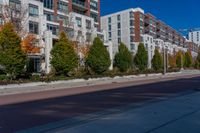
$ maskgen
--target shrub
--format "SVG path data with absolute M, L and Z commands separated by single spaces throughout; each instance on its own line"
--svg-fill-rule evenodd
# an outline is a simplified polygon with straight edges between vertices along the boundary
M 148 63 L 148 54 L 145 48 L 143 43 L 140 43 L 138 47 L 138 49 L 137 54 L 136 54 L 134 59 L 134 63 L 137 68 L 139 68 L 140 71 L 144 71 L 147 67 Z
M 78 66 L 78 57 L 72 46 L 70 42 L 67 38 L 65 33 L 63 31 L 60 35 L 59 40 L 55 45 L 52 50 L 51 52 L 52 60 L 51 58 L 51 63 L 54 68 L 55 69 L 57 74 L 60 74 L 69 75 L 67 74 Z
M 185 54 L 184 66 L 188 68 L 191 67 L 192 63 L 192 57 L 190 51 L 187 51 Z
M 98 37 L 94 39 L 93 44 L 90 48 L 88 56 L 86 60 L 87 67 L 88 65 L 92 70 L 93 71 L 98 74 L 101 74 L 107 70 L 108 70 L 109 66 L 111 65 L 111 61 L 110 58 L 109 53 L 103 43 L 100 39 L 100 37 L 99 39 Z
M 152 66 L 155 71 L 157 71 L 161 69 L 162 69 L 162 63 L 163 65 L 162 57 L 158 50 L 156 48 L 154 52 L 155 53 L 152 60 Z
M 115 66 L 122 72 L 127 71 L 130 67 L 131 69 L 132 63 L 132 57 L 131 53 L 126 46 L 122 43 L 121 43 L 118 48 L 119 50 L 119 51 L 115 56 Z

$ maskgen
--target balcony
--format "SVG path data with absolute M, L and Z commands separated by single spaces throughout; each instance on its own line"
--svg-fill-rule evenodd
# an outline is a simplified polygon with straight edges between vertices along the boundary
M 83 0 L 73 0 L 72 3 L 74 9 L 83 11 L 87 11 L 88 9 L 87 10 L 87 5 L 85 1 Z

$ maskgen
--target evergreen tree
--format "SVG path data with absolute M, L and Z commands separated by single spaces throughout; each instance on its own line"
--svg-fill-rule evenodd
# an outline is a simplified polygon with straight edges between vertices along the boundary
M 78 66 L 78 57 L 74 49 L 73 48 L 71 43 L 66 36 L 67 35 L 63 32 L 61 32 L 60 35 L 59 40 L 55 45 L 52 50 L 51 53 L 52 58 L 51 61 L 52 66 L 53 66 L 58 74 L 60 74 L 69 75 L 67 74 Z
M 195 68 L 199 69 L 200 67 L 200 52 L 199 50 L 198 55 L 195 61 Z
M 93 44 L 90 48 L 87 59 L 86 58 L 86 63 L 95 73 L 100 74 L 107 70 L 111 64 L 111 62 L 110 58 L 109 53 L 103 43 L 100 39 L 101 38 L 96 37 L 93 42 Z
M 184 66 L 188 68 L 191 67 L 192 63 L 192 57 L 190 51 L 187 51 L 185 54 Z
M 135 54 L 134 62 L 135 66 L 139 68 L 140 71 L 144 71 L 147 67 L 148 63 L 148 54 L 145 48 L 143 43 L 140 43 L 138 47 L 138 50 L 136 56 Z
M 184 61 L 184 57 L 182 52 L 180 51 L 179 50 L 176 56 L 176 65 L 179 69 L 180 68 L 183 66 Z
M 154 53 L 155 53 L 152 60 L 152 65 L 153 69 L 157 71 L 161 69 L 162 69 L 162 57 L 158 50 L 159 49 L 155 49 Z
M 3 67 L 6 74 L 7 73 L 11 78 L 12 79 L 21 74 L 24 72 L 25 65 L 27 60 L 26 54 L 22 51 L 21 46 L 21 40 L 20 38 L 15 31 L 13 25 L 10 23 L 6 23 L 2 28 L 0 32 L 0 63 Z
M 115 56 L 115 64 L 117 68 L 120 68 L 118 69 L 122 72 L 127 71 L 130 67 L 131 69 L 132 63 L 132 57 L 131 53 L 126 46 L 122 43 L 121 43 L 118 48 L 119 50 L 119 51 Z

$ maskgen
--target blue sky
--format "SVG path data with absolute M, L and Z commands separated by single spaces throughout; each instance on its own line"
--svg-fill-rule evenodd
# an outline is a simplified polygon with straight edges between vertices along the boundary
M 101 16 L 111 13 L 129 8 L 141 7 L 146 12 L 148 12 L 152 14 L 166 23 L 176 29 L 195 28 L 196 28 L 200 27 L 200 0 L 101 0 Z

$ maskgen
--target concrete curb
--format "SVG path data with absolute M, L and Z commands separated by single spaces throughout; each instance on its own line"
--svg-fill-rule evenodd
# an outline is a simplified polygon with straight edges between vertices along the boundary
M 160 73 L 156 73 L 158 74 L 144 74 L 136 75 L 122 76 L 118 76 L 111 78 L 111 77 L 95 78 L 89 78 L 88 80 L 84 79 L 79 79 L 67 80 L 53 81 L 48 83 L 46 82 L 33 82 L 29 83 L 15 84 L 4 85 L 0 85 L 0 90 L 12 88 L 22 88 L 26 87 L 43 86 L 51 85 L 64 84 L 68 84 L 70 85 L 72 83 L 82 83 L 89 82 L 106 81 L 111 81 L 123 79 L 123 80 L 127 79 L 131 79 L 135 78 L 138 79 L 148 77 L 161 76 L 164 74 Z M 174 75 L 182 73 L 180 72 L 175 72 L 171 73 L 167 73 L 166 75 Z

